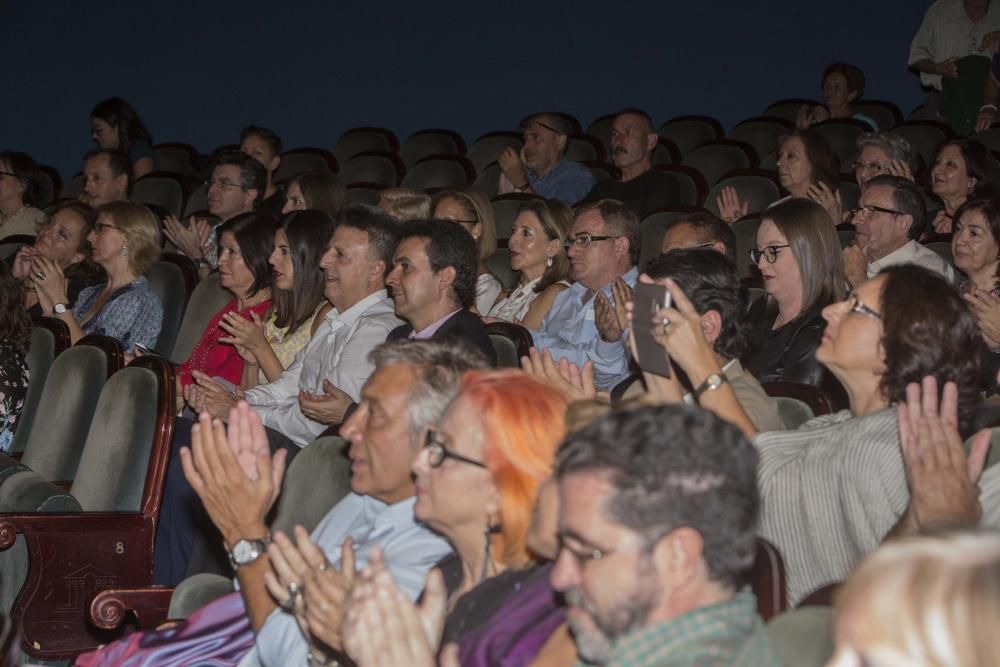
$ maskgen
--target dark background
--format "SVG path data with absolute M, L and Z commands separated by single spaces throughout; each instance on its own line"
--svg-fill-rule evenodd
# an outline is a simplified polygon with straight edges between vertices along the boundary
M 0 0 L 0 44 L 3 55 L 0 147 L 24 150 L 70 177 L 80 169 L 80 156 L 90 147 L 88 110 L 100 99 L 120 94 L 138 109 L 157 142 L 185 141 L 204 151 L 238 140 L 239 129 L 250 122 L 276 129 L 288 148 L 304 145 L 332 148 L 342 131 L 357 125 L 381 125 L 393 129 L 401 139 L 423 127 L 451 127 L 470 141 L 485 131 L 514 128 L 518 120 L 532 111 L 550 108 L 572 112 L 585 126 L 597 116 L 628 106 L 643 107 L 660 123 L 680 113 L 709 113 L 728 128 L 782 97 L 821 97 L 819 78 L 825 65 L 837 59 L 861 66 L 868 80 L 865 97 L 892 100 L 907 114 L 923 99 L 918 80 L 906 67 L 909 44 L 931 0 L 841 0 L 837 2 L 697 0 L 514 3 L 425 0 L 418 2 L 270 2 L 245 1 L 171 2 Z

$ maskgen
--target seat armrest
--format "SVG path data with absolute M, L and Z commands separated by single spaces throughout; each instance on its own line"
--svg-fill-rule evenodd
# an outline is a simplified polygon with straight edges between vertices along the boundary
M 97 594 L 91 603 L 89 611 L 89 621 L 102 630 L 111 630 L 118 629 L 129 615 L 133 616 L 140 629 L 154 629 L 165 621 L 174 589 L 166 586 L 152 586 L 132 589 L 107 589 Z

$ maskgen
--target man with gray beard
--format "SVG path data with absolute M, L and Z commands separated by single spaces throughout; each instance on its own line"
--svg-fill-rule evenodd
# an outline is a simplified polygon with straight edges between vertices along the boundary
M 649 115 L 639 109 L 627 109 L 618 113 L 613 122 L 611 136 L 612 161 L 621 171 L 620 179 L 609 178 L 595 183 L 586 200 L 614 199 L 622 201 L 638 215 L 640 220 L 656 210 L 676 204 L 678 199 L 677 185 L 670 175 L 652 169 L 652 156 L 658 140 Z
M 728 665 L 763 667 L 779 665 L 756 609 L 756 597 L 746 588 L 755 556 L 755 527 L 759 503 L 756 478 L 757 454 L 736 427 L 701 409 L 677 404 L 611 414 L 568 436 L 561 449 L 556 469 L 560 500 L 558 531 L 560 550 L 549 580 L 555 589 L 563 592 L 579 658 L 589 664 L 636 667 Z

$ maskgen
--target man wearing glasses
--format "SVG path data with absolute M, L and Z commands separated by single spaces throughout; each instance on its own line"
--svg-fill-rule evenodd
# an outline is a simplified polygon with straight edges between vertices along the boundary
M 573 632 L 579 657 L 587 663 L 642 666 L 704 664 L 710 655 L 712 664 L 769 666 L 780 664 L 773 652 L 752 592 L 745 589 L 756 553 L 755 525 L 759 506 L 756 451 L 734 426 L 696 407 L 668 405 L 610 414 L 568 437 L 561 448 L 555 474 L 559 488 L 558 553 L 549 581 L 566 596 L 568 623 Z
M 208 218 L 190 218 L 190 226 L 185 226 L 172 216 L 164 218 L 164 231 L 167 237 L 181 252 L 192 260 L 202 279 L 217 265 L 217 240 L 215 231 L 220 225 L 236 215 L 253 211 L 258 207 L 267 186 L 267 172 L 264 166 L 254 158 L 239 151 L 225 151 L 219 155 L 211 177 L 206 184 L 208 188 L 207 195 L 209 214 L 219 220 L 213 221 Z
M 579 163 L 564 158 L 572 129 L 565 117 L 552 113 L 539 113 L 524 120 L 521 124 L 524 145 L 519 152 L 509 147 L 497 158 L 502 172 L 499 181 L 498 192 L 502 194 L 513 192 L 534 193 L 546 198 L 558 200 L 570 206 L 583 199 L 590 191 L 595 181 L 589 169 Z
M 857 208 L 851 212 L 851 219 L 856 231 L 855 243 L 843 250 L 844 271 L 850 284 L 855 287 L 876 275 L 883 267 L 901 264 L 916 264 L 940 274 L 950 282 L 954 282 L 954 270 L 945 259 L 915 240 L 927 212 L 920 192 L 912 182 L 899 176 L 881 175 L 867 180 Z
M 637 278 L 636 264 L 639 254 L 639 222 L 636 214 L 618 200 L 602 200 L 578 209 L 574 223 L 566 242 L 571 278 L 576 282 L 556 297 L 539 330 L 531 332 L 535 347 L 549 350 L 555 360 L 565 358 L 581 367 L 589 361 L 593 366 L 596 386 L 601 390 L 609 390 L 627 375 L 628 365 L 624 343 L 624 304 Z

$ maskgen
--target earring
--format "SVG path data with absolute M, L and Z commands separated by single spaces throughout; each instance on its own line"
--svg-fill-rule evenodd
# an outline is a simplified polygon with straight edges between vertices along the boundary
M 121 252 L 121 256 L 125 257 L 129 256 L 128 255 L 127 245 L 123 245 Z
M 488 521 L 487 525 L 484 530 L 484 558 L 480 578 L 480 583 L 485 580 L 492 558 L 491 540 L 491 536 L 501 531 L 500 526 Z
M 554 261 L 552 256 L 548 256 L 546 259 L 546 267 L 550 267 L 552 266 Z

